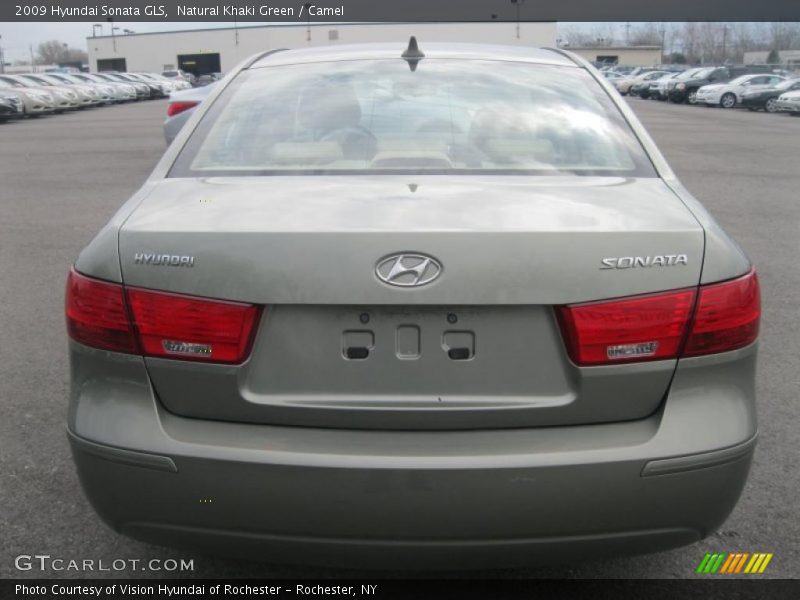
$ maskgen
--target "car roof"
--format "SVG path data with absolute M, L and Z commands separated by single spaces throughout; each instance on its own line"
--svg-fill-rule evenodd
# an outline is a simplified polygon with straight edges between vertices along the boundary
M 419 40 L 419 49 L 424 53 L 426 58 L 435 58 L 510 61 L 577 67 L 581 66 L 568 56 L 552 49 L 523 46 L 511 46 L 476 44 L 446 43 L 429 43 Z M 408 46 L 408 42 L 392 43 L 357 44 L 286 50 L 269 53 L 257 59 L 251 64 L 249 68 L 320 62 L 401 58 L 401 54 Z

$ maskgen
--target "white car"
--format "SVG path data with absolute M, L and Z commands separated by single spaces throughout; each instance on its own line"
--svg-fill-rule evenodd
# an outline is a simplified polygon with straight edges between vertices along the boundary
M 800 91 L 792 91 L 781 94 L 778 98 L 776 104 L 778 110 L 784 112 L 789 112 L 792 116 L 796 116 L 800 115 Z
M 786 78 L 772 74 L 748 74 L 736 78 L 728 82 L 705 85 L 698 89 L 695 103 L 710 106 L 720 106 L 724 108 L 733 108 L 741 102 L 741 95 L 744 91 L 756 88 L 773 86 Z
M 667 100 L 668 96 L 668 87 L 670 82 L 682 74 L 682 72 L 674 72 L 663 76 L 650 83 L 649 97 L 661 100 Z

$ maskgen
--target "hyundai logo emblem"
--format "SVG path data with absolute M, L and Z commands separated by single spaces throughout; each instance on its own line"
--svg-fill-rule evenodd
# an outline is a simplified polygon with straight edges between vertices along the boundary
M 417 253 L 402 253 L 388 256 L 380 260 L 376 267 L 376 273 L 378 278 L 387 284 L 402 287 L 418 287 L 429 283 L 436 279 L 442 272 L 442 266 L 437 260 L 430 256 Z

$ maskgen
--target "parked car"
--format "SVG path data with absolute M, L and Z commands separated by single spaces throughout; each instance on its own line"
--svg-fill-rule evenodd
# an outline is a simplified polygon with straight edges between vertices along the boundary
M 736 78 L 726 83 L 709 84 L 701 87 L 697 90 L 695 103 L 710 106 L 719 106 L 723 108 L 735 108 L 740 101 L 741 95 L 745 90 L 758 89 L 773 86 L 785 79 L 781 76 L 770 74 L 748 74 Z
M 55 112 L 59 113 L 69 110 L 76 109 L 80 106 L 77 92 L 71 91 L 66 88 L 40 84 L 18 75 L 2 74 L 0 78 L 0 83 L 23 92 L 31 98 L 30 106 L 26 102 L 26 114 L 32 116 L 49 112 Z
M 739 76 L 754 73 L 770 73 L 769 68 L 763 65 L 752 65 L 748 66 L 734 66 L 706 67 L 694 72 L 691 76 L 675 78 L 669 85 L 669 99 L 673 102 L 695 104 L 698 90 L 705 85 L 725 83 Z
M 148 82 L 153 82 L 163 86 L 166 94 L 169 95 L 174 92 L 184 89 L 188 89 L 184 86 L 180 85 L 178 81 L 167 79 L 158 74 L 152 73 L 140 73 L 135 74 Z
M 193 74 L 178 69 L 176 70 L 168 70 L 164 71 L 161 75 L 166 78 L 171 80 L 180 81 L 184 83 L 185 85 L 184 89 L 192 86 L 196 78 Z
M 0 119 L 7 120 L 11 118 L 16 118 L 24 116 L 24 107 L 22 95 L 10 89 L 0 87 L 0 101 L 5 106 L 0 112 Z
M 221 78 L 221 74 L 217 73 L 212 73 L 210 74 L 205 74 L 198 77 L 195 83 L 195 87 L 200 87 L 208 85 L 217 81 Z
M 158 99 L 168 97 L 172 88 L 164 83 L 154 81 L 135 73 L 115 73 L 116 77 L 127 81 L 135 85 L 140 84 L 147 86 L 149 99 Z
M 48 80 L 58 84 L 71 86 L 75 88 L 89 88 L 93 90 L 101 104 L 110 104 L 114 102 L 116 98 L 116 91 L 108 84 L 103 84 L 85 81 L 77 78 L 70 74 L 52 72 L 47 74 Z
M 782 93 L 787 92 L 800 90 L 800 79 L 788 79 L 780 81 L 775 85 L 762 88 L 748 89 L 741 93 L 741 103 L 751 111 L 764 110 L 771 113 L 778 111 L 777 99 Z
M 747 256 L 680 183 L 630 108 L 587 61 L 563 50 L 415 42 L 307 48 L 256 55 L 211 92 L 146 181 L 79 256 L 67 280 L 66 313 L 71 369 L 67 430 L 80 481 L 95 511 L 115 530 L 150 543 L 277 561 L 387 567 L 508 566 L 546 560 L 652 551 L 689 544 L 718 530 L 735 505 L 745 482 L 756 442 L 755 368 L 760 309 L 757 277 Z
M 17 97 L 5 94 L 1 89 L 0 92 L 0 122 L 4 122 L 11 118 L 21 116 L 22 112 L 22 106 L 21 101 Z
M 108 81 L 125 83 L 133 87 L 136 91 L 136 99 L 139 100 L 149 99 L 151 94 L 150 86 L 140 81 L 133 81 L 127 78 L 123 77 L 119 73 L 104 71 L 95 75 L 107 81 Z
M 168 146 L 172 141 L 175 138 L 195 109 L 212 91 L 214 84 L 210 84 L 205 86 L 185 90 L 172 94 L 167 109 L 167 117 L 164 123 L 164 135 Z
M 671 73 L 665 71 L 650 71 L 637 77 L 635 81 L 629 90 L 630 95 L 634 96 L 638 96 L 644 99 L 649 97 L 651 84 L 661 78 Z
M 27 86 L 12 79 L 7 79 L 0 75 L 0 90 L 4 95 L 9 96 L 13 94 L 17 95 L 22 102 L 24 116 L 35 117 L 52 113 L 55 111 L 55 101 L 53 96 L 49 93 L 44 91 L 40 88 L 32 88 Z
M 648 93 L 649 98 L 665 101 L 667 98 L 667 87 L 670 81 L 681 75 L 681 72 L 670 72 L 657 79 L 650 82 Z
M 654 70 L 654 69 L 639 67 L 635 67 L 627 76 L 613 81 L 614 87 L 624 96 L 628 94 L 633 85 L 639 83 L 646 74 Z
M 98 74 L 84 73 L 73 75 L 76 79 L 98 84 L 110 86 L 114 90 L 115 98 L 115 102 L 120 102 L 135 101 L 137 98 L 137 90 L 132 84 L 118 81 L 114 81 L 101 77 Z
M 793 116 L 798 116 L 800 113 L 800 91 L 789 91 L 781 94 L 777 99 L 776 106 L 779 111 L 787 112 Z
M 54 90 L 56 95 L 60 92 L 68 92 L 66 95 L 72 98 L 76 95 L 77 104 L 77 108 L 87 108 L 95 106 L 101 103 L 100 96 L 96 90 L 90 86 L 84 85 L 67 85 L 51 75 L 39 73 L 32 74 L 27 73 L 19 76 L 34 82 L 45 86 Z

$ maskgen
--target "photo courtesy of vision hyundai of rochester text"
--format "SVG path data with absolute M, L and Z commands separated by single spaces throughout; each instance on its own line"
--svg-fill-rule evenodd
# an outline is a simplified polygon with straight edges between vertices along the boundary
M 277 562 L 421 569 L 530 565 L 576 558 L 656 551 L 693 543 L 716 530 L 731 512 L 745 483 L 757 436 L 754 384 L 760 312 L 758 277 L 750 260 L 677 179 L 644 128 L 606 78 L 574 53 L 552 49 L 427 43 L 412 38 L 408 43 L 359 45 L 268 52 L 250 59 L 222 79 L 193 111 L 146 182 L 79 255 L 67 278 L 66 311 L 71 369 L 68 433 L 83 489 L 100 517 L 118 532 L 146 542 Z

